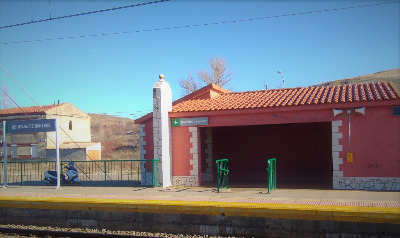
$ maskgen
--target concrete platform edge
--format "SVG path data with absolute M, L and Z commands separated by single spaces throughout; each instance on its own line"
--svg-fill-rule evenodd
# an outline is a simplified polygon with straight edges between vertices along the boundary
M 400 208 L 374 207 L 342 206 L 324 206 L 312 205 L 249 203 L 231 202 L 186 201 L 146 200 L 108 199 L 87 198 L 49 197 L 24 197 L 0 196 L 0 207 L 9 208 L 44 209 L 56 210 L 105 211 L 132 213 L 174 214 L 190 214 L 216 216 L 254 217 L 305 220 L 318 220 L 373 223 L 400 224 Z

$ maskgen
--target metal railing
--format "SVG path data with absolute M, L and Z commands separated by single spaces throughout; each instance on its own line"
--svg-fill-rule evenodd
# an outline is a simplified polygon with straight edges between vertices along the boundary
M 109 160 L 87 161 L 60 161 L 63 174 L 67 170 L 63 168 L 68 165 L 69 162 L 73 162 L 78 171 L 82 186 L 141 186 L 141 163 L 145 162 L 147 163 L 151 162 L 153 178 L 152 181 L 152 186 L 159 186 L 158 164 L 160 160 L 156 159 L 154 160 Z M 56 161 L 7 161 L 7 185 L 43 185 L 44 173 L 49 170 L 54 172 L 56 169 Z M 0 162 L 0 183 L 4 185 L 4 162 Z
M 228 188 L 228 176 L 229 172 L 228 167 L 228 159 L 223 159 L 219 160 L 216 160 L 217 172 L 217 191 L 218 193 L 221 188 Z
M 268 165 L 267 169 L 268 177 L 268 193 L 270 193 L 270 190 L 275 190 L 276 188 L 276 158 L 272 158 L 267 161 Z
M 157 171 L 160 171 L 159 167 L 160 161 L 160 159 L 153 159 L 152 161 L 151 159 L 152 175 L 152 186 L 154 187 L 159 186 L 161 185 L 160 180 L 160 173 Z

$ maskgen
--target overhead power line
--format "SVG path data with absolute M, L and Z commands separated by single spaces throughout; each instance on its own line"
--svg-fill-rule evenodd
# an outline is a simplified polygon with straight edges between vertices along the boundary
M 0 26 L 0 29 L 16 27 L 31 24 L 44 22 L 49 21 L 57 20 L 74 17 L 87 15 L 112 11 L 130 8 L 135 7 L 148 5 L 153 4 L 170 1 L 171 0 L 158 0 L 156 1 L 148 2 L 137 4 L 112 8 L 105 9 L 75 14 L 57 17 L 51 17 L 47 19 L 44 19 L 27 22 L 20 23 L 4 26 Z
M 12 79 L 25 94 L 38 106 L 40 105 L 31 97 L 31 95 L 16 81 L 2 65 L 0 65 L 0 66 L 7 75 Z
M 362 5 L 346 7 L 310 11 L 294 13 L 285 14 L 270 16 L 242 19 L 222 21 L 218 22 L 213 22 L 197 24 L 186 25 L 166 27 L 147 29 L 120 32 L 106 33 L 94 34 L 74 36 L 67 36 L 51 38 L 40 39 L 17 41 L 7 42 L 1 43 L 5 45 L 10 44 L 30 43 L 33 42 L 38 42 L 58 40 L 74 39 L 83 38 L 96 37 L 116 35 L 120 35 L 138 33 L 147 32 L 151 32 L 167 30 L 172 30 L 190 28 L 218 25 L 234 23 L 239 23 L 252 21 L 265 20 L 275 18 L 287 17 L 320 13 L 345 10 L 370 7 L 377 6 L 400 3 L 400 1 L 396 1 L 394 2 L 390 2 L 371 4 Z

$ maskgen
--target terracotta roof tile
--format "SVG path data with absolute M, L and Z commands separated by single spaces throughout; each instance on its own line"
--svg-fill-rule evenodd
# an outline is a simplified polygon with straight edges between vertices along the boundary
M 381 97 L 383 97 L 383 99 L 388 100 L 389 98 L 386 92 L 385 91 L 383 86 L 382 83 L 379 82 L 377 85 L 379 93 L 380 93 Z
M 173 112 L 208 111 L 240 109 L 262 108 L 283 107 L 288 107 L 306 105 L 313 105 L 339 103 L 370 101 L 393 100 L 399 100 L 400 96 L 396 92 L 389 83 L 384 82 L 380 83 L 373 83 L 350 85 L 328 86 L 314 86 L 302 88 L 293 88 L 255 91 L 231 93 L 225 93 L 210 99 L 194 99 L 181 102 L 173 106 Z
M 389 98 L 391 98 L 395 97 L 395 91 L 394 91 L 390 89 L 388 84 L 383 84 L 383 87 L 384 89 L 387 93 Z
M 354 88 L 353 93 L 352 97 L 353 95 L 353 100 L 359 102 L 357 101 L 361 101 L 359 100 L 358 85 L 357 84 Z
M 325 103 L 328 97 L 330 91 L 331 90 L 325 87 L 323 87 L 323 92 L 320 96 L 319 102 L 317 103 Z

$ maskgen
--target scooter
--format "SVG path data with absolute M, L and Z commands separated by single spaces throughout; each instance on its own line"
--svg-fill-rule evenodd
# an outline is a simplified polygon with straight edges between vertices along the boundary
M 67 169 L 68 170 L 64 173 L 68 176 L 67 177 L 62 173 L 60 174 L 61 184 L 79 185 L 81 184 L 81 180 L 79 179 L 79 175 L 75 166 L 74 167 L 74 162 L 68 162 L 69 166 L 67 166 L 63 167 Z M 51 170 L 44 172 L 44 178 L 42 181 L 44 184 L 49 185 L 57 184 L 57 171 L 49 171 Z

